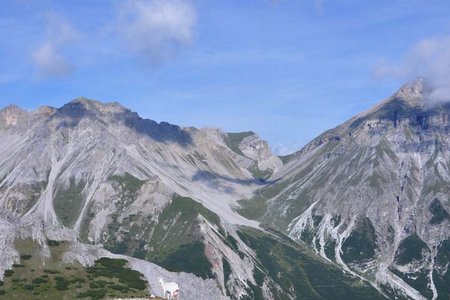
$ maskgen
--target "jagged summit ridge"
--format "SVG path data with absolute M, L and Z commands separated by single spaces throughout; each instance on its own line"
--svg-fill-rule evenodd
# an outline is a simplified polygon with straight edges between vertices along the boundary
M 53 224 L 60 219 L 52 210 L 51 202 L 56 193 L 54 189 L 61 185 L 66 187 L 73 178 L 76 183 L 87 181 L 93 186 L 83 188 L 84 196 L 95 197 L 96 190 L 101 182 L 116 174 L 122 175 L 128 173 L 139 179 L 156 178 L 180 195 L 188 195 L 204 203 L 214 211 L 219 210 L 225 218 L 230 218 L 229 222 L 241 222 L 254 227 L 256 223 L 241 218 L 232 208 L 236 201 L 249 195 L 259 183 L 254 177 L 258 172 L 267 176 L 273 173 L 281 164 L 278 158 L 272 155 L 266 142 L 262 142 L 251 132 L 245 141 L 239 140 L 237 146 L 245 150 L 238 153 L 225 142 L 227 134 L 219 131 L 213 134 L 208 130 L 200 130 L 193 128 L 184 128 L 164 122 L 159 123 L 144 118 L 117 103 L 104 103 L 84 98 L 78 98 L 57 109 L 46 107 L 40 109 L 39 118 L 35 114 L 22 111 L 23 120 L 5 119 L 8 125 L 3 128 L 4 141 L 11 140 L 16 147 L 8 148 L 0 173 L 0 177 L 5 177 L 0 186 L 5 189 L 1 199 L 2 203 L 9 207 L 15 207 L 13 213 L 20 215 L 30 208 L 24 201 L 24 207 L 16 205 L 18 199 L 25 196 L 27 192 L 22 185 L 10 186 L 12 184 L 23 184 L 34 179 L 47 186 L 32 207 L 37 212 L 43 210 Z M 85 202 L 77 221 L 77 229 L 81 226 L 83 215 L 89 203 Z M 224 199 L 223 203 L 210 201 L 209 194 Z M 20 133 L 21 141 L 17 140 L 16 133 Z
M 173 142 L 184 145 L 188 145 L 192 143 L 191 133 L 196 128 L 184 128 L 165 122 L 158 123 L 152 120 L 142 118 L 136 113 L 123 106 L 117 102 L 106 103 L 81 97 L 79 97 L 58 108 L 54 108 L 49 106 L 44 106 L 32 112 L 28 112 L 13 105 L 0 110 L 0 126 L 7 128 L 11 127 L 16 133 L 25 134 L 35 130 L 35 126 L 42 128 L 46 127 L 50 130 L 58 130 L 61 128 L 67 128 L 82 127 L 107 131 L 118 126 L 122 126 L 140 135 L 145 135 L 159 142 Z
M 131 112 L 131 111 L 123 106 L 118 102 L 114 101 L 115 102 L 102 102 L 97 100 L 89 99 L 85 97 L 78 97 L 68 103 L 67 105 L 76 104 L 81 105 L 87 110 L 96 110 L 103 113 L 120 113 Z

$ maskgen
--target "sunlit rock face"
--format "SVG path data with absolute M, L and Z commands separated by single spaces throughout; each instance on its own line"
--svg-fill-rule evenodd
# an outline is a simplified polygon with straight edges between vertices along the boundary
M 237 201 L 248 197 L 263 183 L 254 174 L 265 172 L 273 174 L 281 164 L 278 158 L 271 154 L 267 144 L 252 133 L 245 145 L 257 145 L 258 150 L 252 156 L 253 150 L 237 153 L 227 144 L 228 134 L 215 129 L 184 128 L 164 122 L 159 123 L 144 118 L 117 103 L 104 103 L 84 98 L 78 98 L 59 108 L 44 106 L 34 111 L 28 112 L 15 106 L 10 106 L 0 110 L 0 218 L 2 223 L 0 274 L 20 259 L 13 244 L 16 239 L 31 237 L 44 246 L 47 239 L 94 244 L 116 253 L 155 262 L 174 271 L 187 271 L 200 280 L 189 279 L 192 284 L 188 289 L 201 291 L 198 284 L 212 287 L 202 295 L 206 299 L 218 299 L 227 294 L 227 285 L 234 296 L 248 295 L 249 283 L 254 283 L 252 253 L 240 241 L 236 226 L 258 227 L 258 222 L 246 219 L 236 212 Z M 198 265 L 178 265 L 174 256 L 191 249 L 199 261 Z M 184 299 L 202 299 L 197 291 Z M 228 236 L 233 236 L 233 247 L 222 240 Z M 243 140 L 234 140 L 237 148 L 242 147 Z M 227 278 L 224 277 L 223 262 L 227 264 Z M 96 258 L 108 253 L 100 249 Z M 208 277 L 217 279 L 211 286 Z
M 368 279 L 379 286 L 389 286 L 414 299 L 427 298 L 448 297 L 448 289 L 442 284 L 448 277 L 448 265 L 444 266 L 450 229 L 449 217 L 450 173 L 450 102 L 428 103 L 422 78 L 414 82 L 403 87 L 391 97 L 371 109 L 356 116 L 339 126 L 322 134 L 292 156 L 287 164 L 272 178 L 275 183 L 260 189 L 249 203 L 261 209 L 258 220 L 283 230 L 295 239 L 305 241 L 321 256 L 337 263 L 350 272 Z

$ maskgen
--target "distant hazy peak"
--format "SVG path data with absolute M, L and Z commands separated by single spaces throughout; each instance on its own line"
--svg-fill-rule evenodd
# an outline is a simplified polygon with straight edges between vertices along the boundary
M 0 110 L 0 126 L 3 127 L 13 126 L 17 124 L 22 120 L 26 118 L 27 112 L 24 110 L 15 105 L 10 105 Z
M 26 111 L 17 106 L 13 104 L 9 105 L 0 110 L 1 113 L 26 113 Z

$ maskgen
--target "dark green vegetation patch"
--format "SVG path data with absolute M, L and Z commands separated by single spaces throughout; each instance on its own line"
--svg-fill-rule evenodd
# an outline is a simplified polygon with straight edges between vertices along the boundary
M 405 265 L 422 259 L 422 254 L 430 251 L 428 247 L 424 241 L 415 233 L 414 234 L 404 239 L 400 244 L 395 255 L 395 260 L 396 264 L 401 265 Z
M 328 258 L 334 261 L 336 260 L 336 250 L 335 252 L 336 244 L 336 240 L 332 239 L 328 239 L 330 240 L 327 240 L 324 246 L 324 250 L 327 257 Z
M 182 271 L 194 274 L 203 278 L 212 277 L 211 266 L 204 253 L 204 247 L 201 237 L 200 230 L 201 222 L 198 216 L 202 216 L 207 220 L 220 228 L 220 220 L 218 216 L 207 209 L 201 204 L 188 197 L 183 197 L 175 195 L 170 204 L 163 209 L 157 221 L 149 220 L 141 220 L 137 226 L 134 222 L 134 218 L 124 220 L 121 224 L 116 223 L 110 224 L 110 230 L 117 233 L 118 228 L 124 228 L 123 237 L 121 241 L 113 240 L 105 242 L 105 247 L 109 250 L 115 253 L 122 253 L 153 262 L 166 268 L 173 271 Z M 134 237 L 139 235 L 139 239 Z
M 85 186 L 85 182 L 81 181 L 77 183 L 73 177 L 69 180 L 69 186 L 65 188 L 63 186 L 59 188 L 56 192 L 53 202 L 56 214 L 65 226 L 69 227 L 73 225 L 76 221 L 82 210 L 84 204 L 85 198 L 83 191 Z
M 433 295 L 433 293 L 429 287 L 428 284 L 429 286 L 428 270 L 424 269 L 420 270 L 419 272 L 409 273 L 403 273 L 396 269 L 392 268 L 390 268 L 391 271 L 398 276 L 404 281 L 422 294 L 427 299 L 432 299 Z
M 60 242 L 58 241 L 52 240 L 48 240 L 47 242 L 47 246 L 48 245 L 51 247 L 56 247 L 60 245 Z
M 366 217 L 358 222 L 354 231 L 352 231 L 348 238 L 345 241 L 342 246 L 342 252 L 343 250 L 342 259 L 346 262 L 363 262 L 367 260 L 373 259 L 375 255 L 376 243 L 376 235 L 375 230 L 370 220 Z
M 188 244 L 182 245 L 174 251 L 168 254 L 166 258 L 162 261 L 160 263 L 161 266 L 170 271 L 179 272 L 185 271 L 187 270 L 197 276 L 204 278 L 213 278 L 212 270 L 212 266 L 204 254 L 205 248 L 204 244 L 201 242 L 195 242 Z
M 250 229 L 243 229 L 239 233 L 242 240 L 248 245 L 255 250 L 259 264 L 255 271 L 255 277 L 258 286 L 251 286 L 249 299 L 261 299 L 262 291 L 261 287 L 264 281 L 264 276 L 270 276 L 277 284 L 281 286 L 282 292 L 272 287 L 271 289 L 275 299 L 288 299 L 289 295 L 301 299 L 384 299 L 378 292 L 368 284 L 345 274 L 338 268 L 321 260 L 302 246 L 283 236 L 273 233 L 273 235 Z
M 132 194 L 136 193 L 142 186 L 145 182 L 144 180 L 141 180 L 128 173 L 126 173 L 122 176 L 118 176 L 118 175 L 111 176 L 110 180 L 114 181 L 118 183 L 122 186 L 122 190 L 128 192 Z
M 224 258 L 222 258 L 222 264 L 224 275 L 224 281 L 226 284 L 229 280 L 232 273 L 232 270 L 230 265 L 226 259 Z M 229 295 L 228 288 L 227 290 L 227 295 Z
M 449 220 L 450 216 L 441 203 L 436 197 L 429 206 L 429 210 L 432 214 L 433 215 L 430 221 L 430 224 L 436 225 L 440 224 L 445 220 Z
M 424 242 L 415 234 L 408 237 L 401 242 L 397 251 L 395 259 L 396 264 L 403 265 L 424 259 L 423 255 L 427 257 L 430 251 L 425 242 Z M 404 272 L 398 269 L 393 265 L 389 269 L 404 281 L 422 294 L 425 298 L 430 299 L 433 297 L 433 293 L 429 286 L 429 270 L 425 266 L 412 273 Z M 441 294 L 439 283 L 439 278 L 435 275 L 433 275 L 433 279 L 439 291 L 439 294 Z M 436 264 L 439 265 L 439 256 L 442 251 L 439 250 Z
M 152 251 L 147 252 L 146 258 L 171 270 L 188 272 L 204 278 L 213 276 L 210 271 L 211 267 L 204 253 L 204 247 L 203 243 L 200 239 L 199 228 L 200 224 L 198 218 L 199 215 L 203 216 L 210 222 L 220 227 L 220 220 L 218 216 L 204 207 L 204 206 L 190 198 L 185 197 L 175 196 L 171 204 L 165 208 L 160 216 L 160 222 L 155 226 L 153 234 L 150 241 L 151 245 L 155 245 Z
M 433 279 L 436 287 L 439 292 L 438 296 L 438 300 L 450 299 L 450 271 L 448 266 L 450 265 L 450 240 L 444 240 L 439 247 L 436 259 L 435 271 L 433 273 Z
M 125 267 L 128 261 L 121 259 L 100 258 L 94 266 L 87 268 L 87 272 L 91 274 L 93 278 L 101 278 L 118 279 L 119 283 L 123 284 L 127 287 L 131 289 L 140 290 L 145 290 L 147 286 L 147 282 L 142 278 L 142 274 L 134 270 Z
M 27 260 L 31 259 L 32 255 L 26 254 L 22 255 L 21 256 L 22 261 L 23 260 Z

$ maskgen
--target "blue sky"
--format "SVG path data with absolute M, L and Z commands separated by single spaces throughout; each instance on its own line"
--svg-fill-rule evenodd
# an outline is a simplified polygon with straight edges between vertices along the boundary
M 118 101 L 144 117 L 186 126 L 217 127 L 227 131 L 241 131 L 252 130 L 268 141 L 276 152 L 285 153 L 296 150 L 320 133 L 335 126 L 393 93 L 404 82 L 423 73 L 431 78 L 444 78 L 442 85 L 448 85 L 448 64 L 450 60 L 450 6 L 447 1 L 418 1 L 288 0 L 194 0 L 190 1 L 162 0 L 88 1 L 0 0 L 0 107 L 13 103 L 30 111 L 44 104 L 58 107 L 78 96 L 83 96 L 107 102 Z

